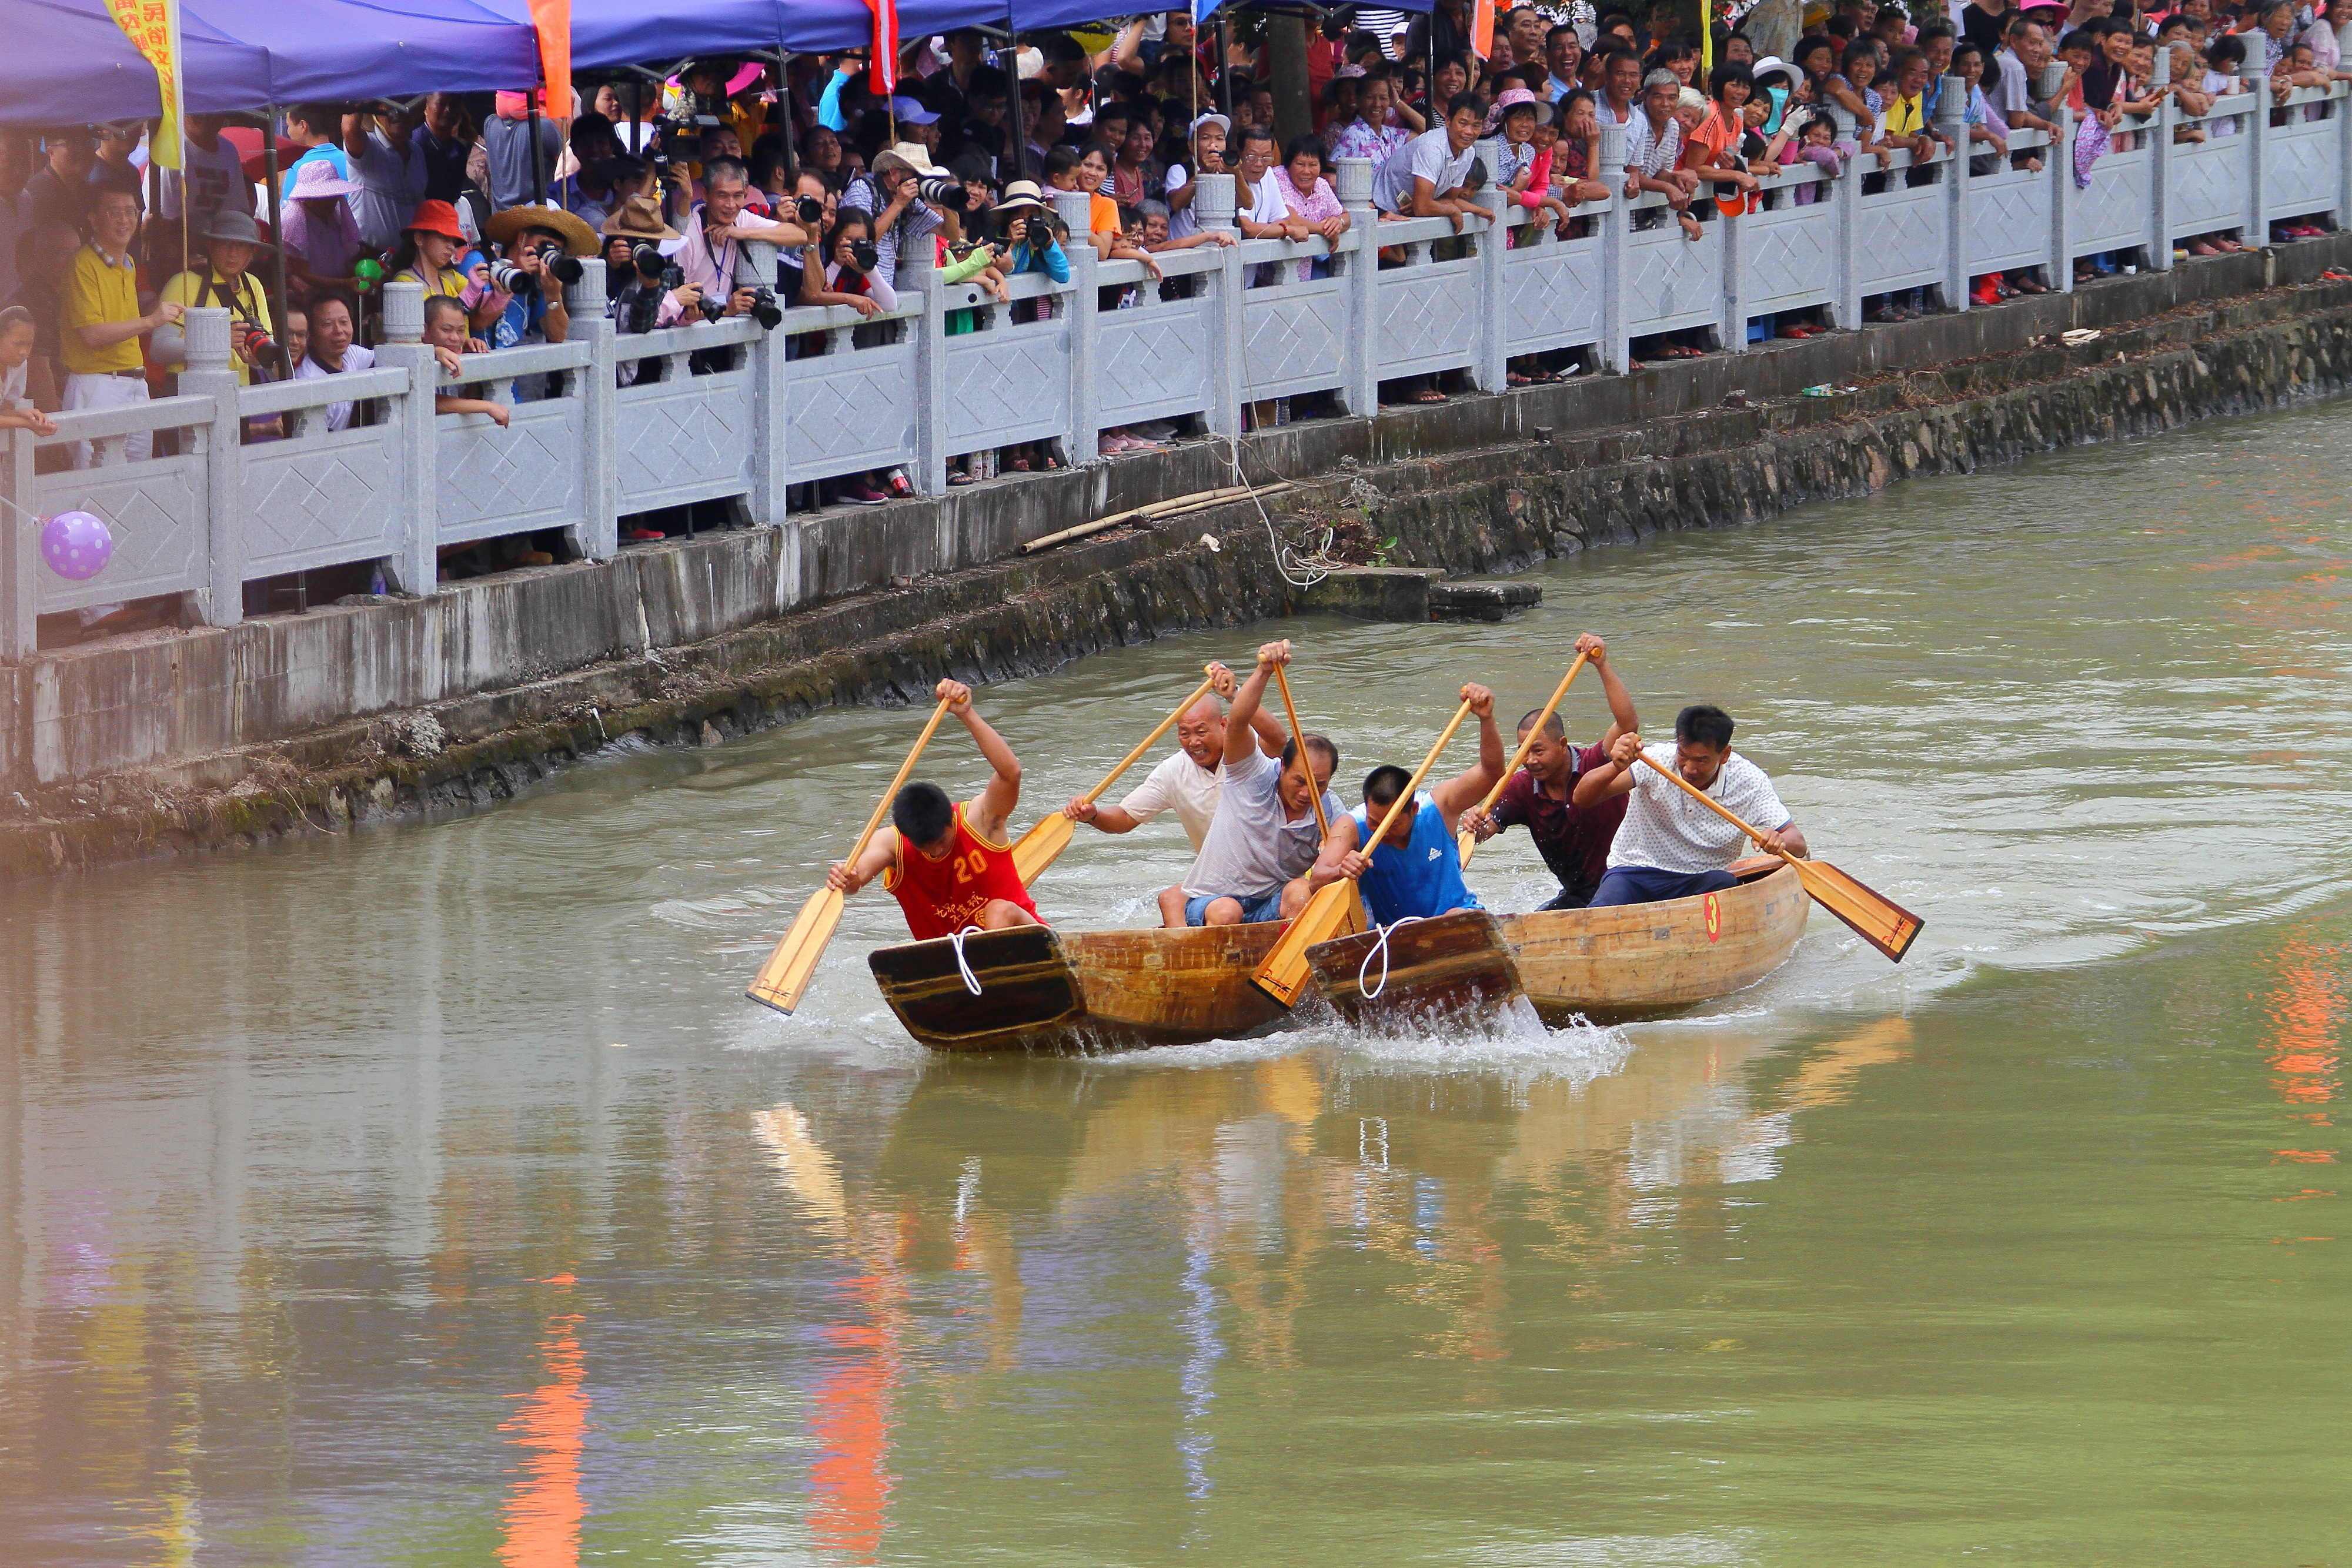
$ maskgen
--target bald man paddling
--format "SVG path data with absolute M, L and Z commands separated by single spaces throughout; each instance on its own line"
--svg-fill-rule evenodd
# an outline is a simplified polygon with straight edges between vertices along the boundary
M 1370 839 L 1413 775 L 1411 769 L 1390 764 L 1376 768 L 1365 779 L 1362 805 L 1334 819 L 1307 882 L 1317 889 L 1344 876 L 1356 879 L 1367 910 L 1376 923 L 1386 926 L 1404 918 L 1429 918 L 1453 910 L 1482 907 L 1464 883 L 1455 838 L 1457 817 L 1475 807 L 1501 775 L 1507 758 L 1494 717 L 1492 691 L 1470 683 L 1459 694 L 1479 721 L 1479 758 L 1473 768 L 1422 792 L 1391 823 L 1376 845 Z
M 1163 760 L 1116 805 L 1101 805 L 1077 796 L 1064 810 L 1066 816 L 1110 834 L 1126 834 L 1160 814 L 1173 809 L 1196 856 L 1215 814 L 1220 791 L 1227 774 L 1224 759 L 1228 725 L 1226 703 L 1237 690 L 1236 677 L 1222 662 L 1209 665 L 1214 695 L 1203 697 L 1180 717 L 1176 728 L 1179 751 Z M 1260 706 L 1247 718 L 1261 755 L 1278 758 L 1288 738 L 1286 731 Z M 1179 885 L 1161 889 L 1158 900 L 1164 925 L 1183 925 L 1184 893 Z
M 1005 831 L 1008 818 L 1018 802 L 1022 768 L 1011 747 L 975 712 L 968 685 L 942 679 L 934 693 L 968 728 L 992 774 L 979 796 L 957 804 L 936 784 L 919 781 L 907 784 L 891 801 L 891 826 L 877 833 L 854 864 L 835 863 L 827 875 L 828 885 L 852 895 L 879 874 L 902 908 L 912 935 L 919 941 L 950 936 L 971 926 L 992 930 L 1043 923 L 1016 870 Z

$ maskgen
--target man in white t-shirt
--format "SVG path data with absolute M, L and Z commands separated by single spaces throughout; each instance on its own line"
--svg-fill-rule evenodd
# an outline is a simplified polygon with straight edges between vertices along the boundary
M 1225 772 L 1212 821 L 1193 865 L 1183 880 L 1181 918 L 1186 925 L 1230 925 L 1285 920 L 1303 908 L 1309 892 L 1304 876 L 1316 859 L 1322 835 L 1315 803 L 1319 795 L 1323 821 L 1338 817 L 1343 810 L 1328 786 L 1339 757 L 1328 738 L 1310 734 L 1285 743 L 1278 759 L 1263 753 L 1253 726 L 1271 673 L 1291 658 L 1290 643 L 1284 640 L 1261 646 L 1255 669 L 1236 691 L 1228 717 L 1223 758 Z
M 1450 216 L 1457 232 L 1469 218 L 1486 218 L 1491 215 L 1465 183 L 1475 157 L 1475 144 L 1485 128 L 1486 105 L 1470 93 L 1458 94 L 1447 107 L 1446 120 L 1402 143 L 1374 171 L 1371 192 L 1374 204 L 1383 214 L 1401 217 Z
M 322 295 L 311 305 L 309 350 L 294 371 L 294 381 L 324 379 L 338 374 L 372 369 L 375 362 L 372 350 L 354 342 L 353 322 L 348 303 L 336 295 Z M 325 406 L 325 428 L 331 432 L 341 432 L 351 425 L 353 403 L 341 401 Z
M 1065 807 L 1065 815 L 1110 834 L 1125 834 L 1167 810 L 1174 810 L 1196 856 L 1215 813 L 1220 789 L 1225 777 L 1224 752 L 1228 723 L 1223 699 L 1231 699 L 1238 685 L 1223 664 L 1209 665 L 1214 695 L 1202 697 L 1179 717 L 1176 729 L 1179 750 L 1164 759 L 1116 805 L 1098 805 L 1079 796 Z M 1260 706 L 1248 723 L 1264 755 L 1278 757 L 1288 736 Z M 1181 888 L 1170 887 L 1160 894 L 1163 920 L 1170 925 L 1181 924 Z
M 1759 831 L 1761 849 L 1806 856 L 1807 842 L 1761 768 L 1729 749 L 1735 721 L 1718 706 L 1697 705 L 1684 708 L 1676 718 L 1675 745 L 1643 747 L 1638 735 L 1621 736 L 1608 762 L 1587 771 L 1577 782 L 1572 799 L 1580 810 L 1590 810 L 1609 798 L 1632 793 L 1610 852 L 1607 870 L 1588 908 L 1658 902 L 1730 889 L 1738 882 L 1727 869 L 1747 852 L 1748 837 L 1636 757 L 1644 754 Z

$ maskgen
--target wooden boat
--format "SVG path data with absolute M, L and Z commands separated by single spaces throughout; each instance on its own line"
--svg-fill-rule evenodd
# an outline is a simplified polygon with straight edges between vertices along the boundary
M 1360 1025 L 1381 1026 L 1431 1014 L 1491 1014 L 1522 995 L 1553 1026 L 1579 1018 L 1602 1023 L 1670 1013 L 1754 985 L 1787 959 L 1805 928 L 1810 902 L 1791 867 L 1775 859 L 1741 862 L 1731 868 L 1742 883 L 1725 892 L 1655 904 L 1499 916 L 1482 911 L 1461 911 L 1392 929 L 1382 966 L 1375 931 L 1337 939 L 1309 949 L 1309 962 L 1318 986 L 1340 1015 Z
M 913 1039 L 942 1051 L 1082 1052 L 1244 1037 L 1287 1021 L 1290 1015 L 1252 984 L 1251 974 L 1280 936 L 1279 922 L 1230 926 L 1070 933 L 1040 926 L 968 935 L 961 943 L 944 938 L 880 948 L 868 960 L 884 998 Z

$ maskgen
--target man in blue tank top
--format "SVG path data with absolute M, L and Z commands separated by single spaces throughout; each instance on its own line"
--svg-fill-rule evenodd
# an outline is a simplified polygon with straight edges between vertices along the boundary
M 1476 805 L 1502 774 L 1506 757 L 1493 713 L 1494 694 L 1483 685 L 1465 685 L 1459 693 L 1479 722 L 1479 758 L 1475 768 L 1426 789 L 1398 817 L 1377 846 L 1368 841 L 1412 776 L 1408 769 L 1389 764 L 1374 769 L 1364 781 L 1364 804 L 1333 821 L 1307 882 L 1318 888 L 1341 877 L 1357 879 L 1369 915 L 1382 926 L 1407 917 L 1426 918 L 1458 909 L 1482 907 L 1464 883 L 1455 840 L 1457 819 Z

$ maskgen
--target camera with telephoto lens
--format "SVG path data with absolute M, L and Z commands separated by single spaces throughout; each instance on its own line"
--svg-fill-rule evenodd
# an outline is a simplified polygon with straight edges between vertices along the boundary
M 567 287 L 578 283 L 585 274 L 582 260 L 568 255 L 559 254 L 546 257 L 543 264 L 545 270 L 560 283 Z
M 851 268 L 861 274 L 872 274 L 878 267 L 878 251 L 871 240 L 860 239 L 850 243 Z
M 276 347 L 274 340 L 267 330 L 257 325 L 247 323 L 242 329 L 244 348 L 249 359 L 257 362 L 272 353 Z
M 493 287 L 512 295 L 520 296 L 537 293 L 537 278 L 511 260 L 500 258 L 488 262 L 489 279 Z
M 656 245 L 645 242 L 632 244 L 630 254 L 632 265 L 639 277 L 651 283 L 661 283 L 666 287 L 676 287 L 668 281 L 667 274 L 676 272 L 682 282 L 683 269 L 674 267 Z
M 961 181 L 950 175 L 927 175 L 918 177 L 917 193 L 929 205 L 957 213 L 962 213 L 969 206 L 969 193 Z
M 804 226 L 813 228 L 822 225 L 824 212 L 824 204 L 820 200 L 803 195 L 795 198 L 795 210 L 800 222 Z

